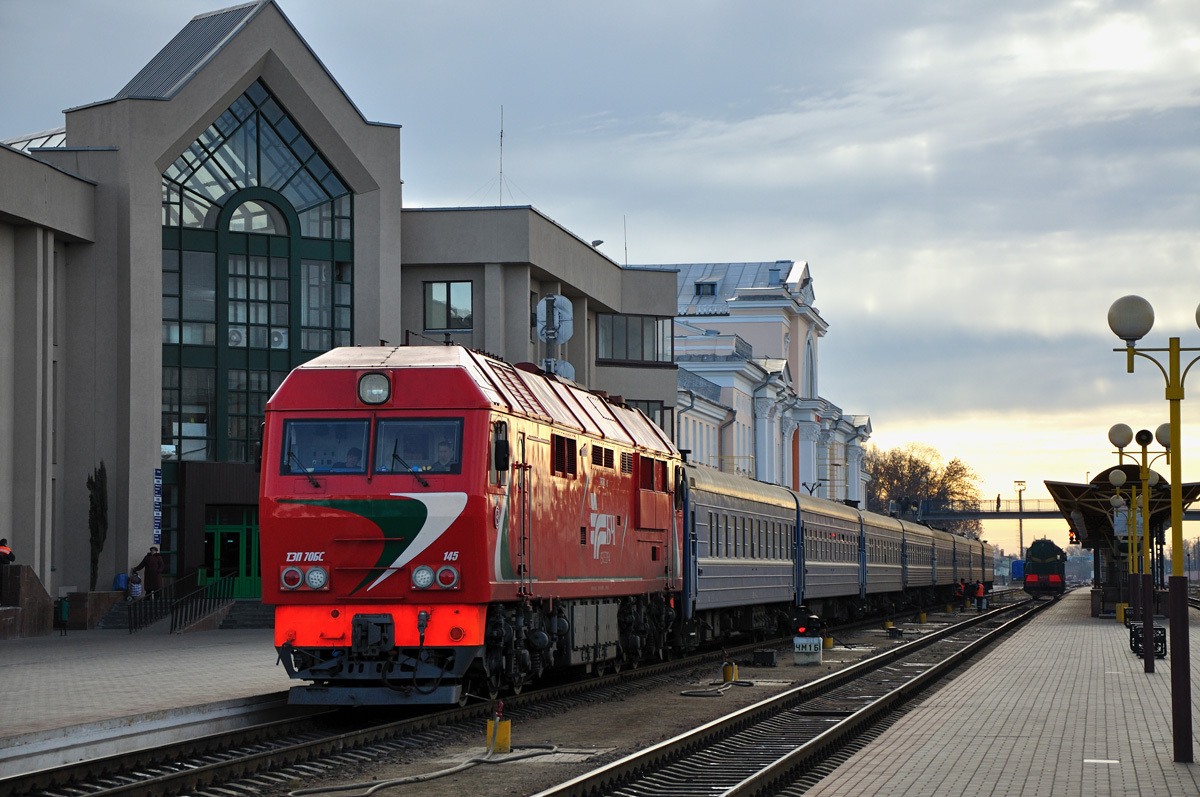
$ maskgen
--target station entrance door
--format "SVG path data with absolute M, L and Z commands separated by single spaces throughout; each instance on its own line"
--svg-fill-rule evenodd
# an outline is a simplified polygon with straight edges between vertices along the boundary
M 224 575 L 235 576 L 233 596 L 240 599 L 261 598 L 261 580 L 259 568 L 259 534 L 257 506 L 211 506 L 206 507 L 205 528 L 205 565 L 200 574 L 200 585 Z

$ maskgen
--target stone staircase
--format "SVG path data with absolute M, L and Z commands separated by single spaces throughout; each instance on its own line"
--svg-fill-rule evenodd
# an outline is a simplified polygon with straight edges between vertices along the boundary
M 274 627 L 274 605 L 263 605 L 258 599 L 235 600 L 219 629 L 268 629 Z
M 114 604 L 102 617 L 96 628 L 106 630 L 128 630 L 129 626 L 129 611 L 130 603 L 126 601 L 121 601 Z

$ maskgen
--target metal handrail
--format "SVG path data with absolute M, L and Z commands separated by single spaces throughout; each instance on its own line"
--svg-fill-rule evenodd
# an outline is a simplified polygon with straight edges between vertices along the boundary
M 236 573 L 230 573 L 212 581 L 175 601 L 171 609 L 171 633 L 179 633 L 198 620 L 218 610 L 233 601 L 234 584 L 237 577 Z
M 176 599 L 177 594 L 195 586 L 196 574 L 193 573 L 167 584 L 153 596 L 147 596 L 141 600 L 135 601 L 129 604 L 128 621 L 129 633 L 133 633 L 151 625 L 164 617 L 171 612 Z

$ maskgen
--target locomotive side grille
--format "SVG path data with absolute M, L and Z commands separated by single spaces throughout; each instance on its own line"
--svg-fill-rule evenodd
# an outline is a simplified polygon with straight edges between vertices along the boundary
M 592 446 L 591 461 L 593 466 L 603 466 L 604 460 L 604 449 L 599 446 Z
M 633 470 L 633 458 L 631 453 L 627 452 L 621 452 L 621 472 L 627 474 L 632 474 Z
M 571 476 L 577 475 L 577 451 L 575 439 L 557 435 L 551 435 L 553 458 L 553 472 L 558 475 Z
M 604 451 L 604 467 L 611 469 L 614 468 L 614 453 L 613 449 L 605 448 Z

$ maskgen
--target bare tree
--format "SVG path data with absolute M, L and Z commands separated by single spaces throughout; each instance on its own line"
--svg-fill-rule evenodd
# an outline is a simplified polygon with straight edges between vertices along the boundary
M 946 464 L 941 454 L 930 445 L 918 443 L 908 443 L 899 447 L 885 450 L 871 445 L 865 452 L 864 469 L 872 475 L 867 490 L 867 509 L 886 515 L 892 509 L 901 514 L 915 511 L 920 501 L 929 500 L 976 502 L 980 500 L 979 483 L 981 477 L 968 465 L 956 457 Z M 982 525 L 978 520 L 948 521 L 947 529 L 978 538 Z

